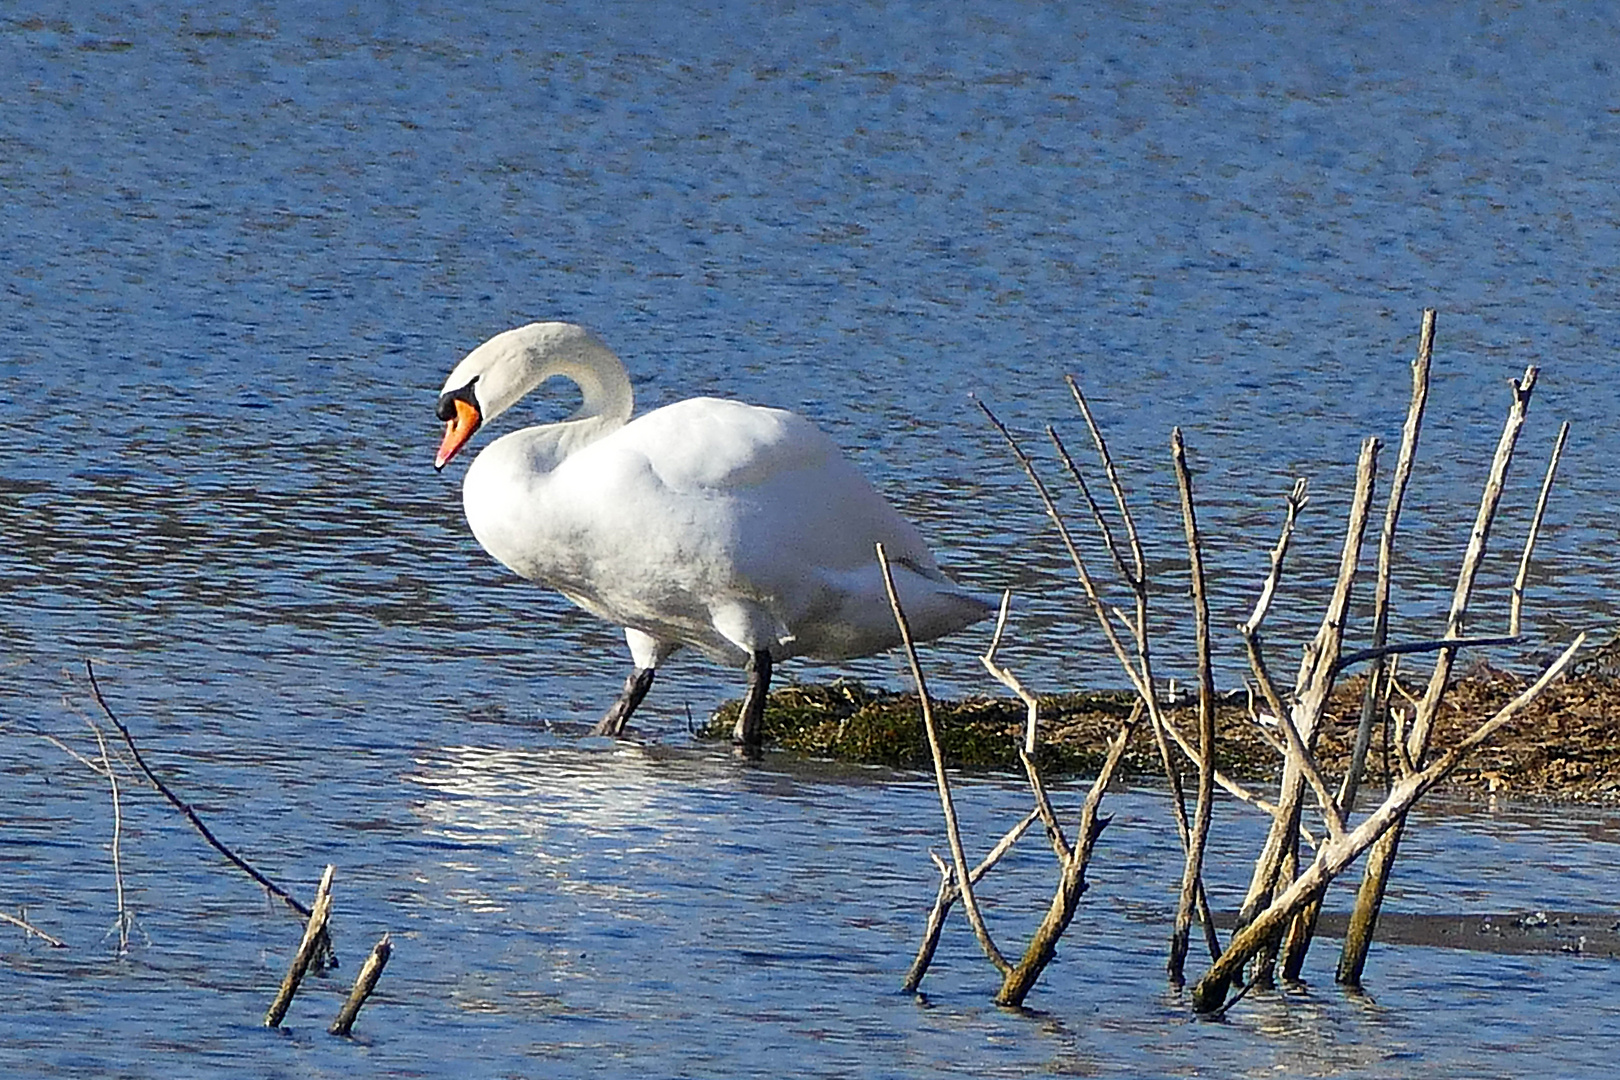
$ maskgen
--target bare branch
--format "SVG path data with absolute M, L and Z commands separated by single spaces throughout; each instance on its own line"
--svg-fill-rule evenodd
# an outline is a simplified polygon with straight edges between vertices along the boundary
M 1518 636 L 1520 629 L 1523 595 L 1534 547 L 1543 519 L 1550 492 L 1570 429 L 1570 422 L 1566 421 L 1561 424 L 1547 467 L 1525 543 L 1518 570 L 1512 587 L 1510 605 L 1510 634 Z
M 1513 399 L 1483 490 L 1480 504 L 1464 555 L 1448 616 L 1445 638 L 1463 637 L 1463 626 L 1470 598 L 1505 484 L 1506 474 L 1525 421 L 1539 369 L 1530 365 L 1521 380 L 1510 381 Z M 1446 649 L 1440 651 L 1424 697 L 1418 708 L 1409 736 L 1409 751 L 1413 761 L 1421 764 L 1427 751 L 1431 728 L 1446 689 L 1455 656 L 1455 650 Z
M 109 783 L 113 809 L 113 831 L 110 849 L 115 877 L 117 912 L 115 928 L 118 935 L 118 951 L 121 956 L 128 953 L 129 932 L 134 919 L 126 907 L 121 858 L 122 815 L 117 777 L 109 759 L 106 741 L 99 727 L 86 720 L 95 735 L 101 753 L 103 774 Z
M 1348 667 L 1370 660 L 1379 660 L 1389 656 L 1433 652 L 1471 647 L 1514 645 L 1523 640 L 1517 636 L 1489 636 L 1466 638 L 1448 638 L 1381 645 L 1340 656 L 1333 664 L 1333 673 L 1338 674 Z
M 391 955 L 392 949 L 390 935 L 385 932 L 362 965 L 350 994 L 340 1012 L 329 1029 L 329 1035 L 348 1036 L 360 1010 L 373 991 Z
M 1240 626 L 1240 632 L 1246 639 L 1254 636 L 1268 613 L 1280 580 L 1282 566 L 1295 528 L 1298 515 L 1309 500 L 1307 493 L 1307 482 L 1305 478 L 1298 478 L 1289 494 L 1285 497 L 1287 509 L 1283 526 L 1277 542 L 1269 554 L 1269 570 L 1254 608 L 1248 620 Z
M 982 949 L 998 970 L 1004 974 L 1013 967 L 996 946 L 990 935 L 974 896 L 948 780 L 930 699 L 909 625 L 900 602 L 884 546 L 878 542 L 876 551 L 891 609 L 896 621 L 918 691 L 925 729 L 930 748 L 951 851 L 965 909 Z
M 1240 783 L 1228 777 L 1217 769 L 1214 774 L 1215 782 L 1234 797 L 1268 815 L 1274 815 L 1276 810 L 1275 806 L 1251 792 Z M 1196 763 L 1198 759 L 1198 750 L 1189 737 L 1183 732 L 1166 716 L 1162 721 L 1164 730 L 1168 733 L 1189 762 Z
M 1431 308 L 1424 310 L 1417 354 L 1412 363 L 1412 388 L 1396 465 L 1392 478 L 1378 550 L 1377 575 L 1374 596 L 1372 645 L 1374 649 L 1384 646 L 1387 638 L 1395 537 L 1418 446 L 1430 383 L 1430 372 L 1438 312 Z M 1378 712 L 1375 694 L 1383 664 L 1383 657 L 1368 657 L 1376 661 L 1368 677 L 1349 764 L 1341 782 L 1339 804 L 1347 815 L 1353 806 Z M 1347 661 L 1341 657 L 1338 666 L 1341 671 Z
M 1065 379 L 1088 427 L 1127 533 L 1127 538 L 1132 550 L 1136 573 L 1130 577 L 1140 589 L 1145 587 L 1147 577 L 1145 556 L 1135 524 L 1116 468 L 1101 431 L 1077 382 L 1072 375 L 1067 375 Z
M 264 1027 L 279 1027 L 307 970 L 327 937 L 326 927 L 331 907 L 331 890 L 335 867 L 328 864 L 318 886 L 312 910 L 302 939 L 276 996 L 263 1021 Z
M 1002 637 L 1009 609 L 1011 592 L 1005 589 L 990 646 L 981 658 L 981 662 L 991 676 L 1014 693 L 1027 707 L 1023 754 L 1034 755 L 1039 725 L 1039 703 L 1035 696 L 1026 691 L 1014 674 L 996 663 L 995 656 Z
M 1071 457 L 1054 427 L 1048 426 L 1046 430 L 1061 460 L 1079 489 L 1088 507 L 1121 576 L 1134 590 L 1140 580 L 1126 563 L 1124 556 L 1100 507 L 1094 498 L 1083 475 Z
M 207 842 L 231 862 L 290 908 L 306 918 L 311 914 L 310 910 L 284 890 L 254 868 L 215 837 L 192 808 L 175 794 L 150 768 L 136 744 L 130 731 L 112 711 L 101 692 L 91 663 L 87 658 L 85 665 L 93 695 L 102 712 L 119 731 L 141 771 L 171 805 L 180 811 Z
M 1030 783 L 1038 812 L 1047 832 L 1049 840 L 1060 863 L 1064 863 L 1072 857 L 1072 851 L 1058 821 L 1038 769 L 1032 756 L 1019 747 L 1019 757 Z
M 36 936 L 47 942 L 52 948 L 67 948 L 66 944 L 60 940 L 34 926 L 23 917 L 10 915 L 10 914 L 0 910 L 0 920 L 22 929 L 26 935 Z
M 1151 688 L 1144 688 L 1139 674 L 1132 664 L 1124 645 L 1116 634 L 1106 608 L 1072 537 L 1048 490 L 1036 471 L 1032 461 L 1006 427 L 982 401 L 976 401 L 980 408 L 1001 435 L 1033 484 L 1068 553 L 1081 585 L 1118 660 L 1141 695 L 1151 695 Z
M 1180 983 L 1213 807 L 1215 738 L 1214 697 L 1208 608 L 1202 552 L 1184 440 L 1179 426 L 1171 432 L 1172 459 L 1178 483 L 1189 562 L 1190 586 L 1195 618 L 1196 650 L 1199 681 L 1198 708 L 1199 731 L 1198 754 L 1199 782 L 1190 844 L 1187 848 L 1169 964 L 1171 977 Z

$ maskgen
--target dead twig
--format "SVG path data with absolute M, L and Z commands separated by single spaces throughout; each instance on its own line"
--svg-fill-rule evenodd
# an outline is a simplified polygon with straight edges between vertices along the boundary
M 24 930 L 25 935 L 37 936 L 53 948 L 67 948 L 66 944 L 62 941 L 34 926 L 22 916 L 14 916 L 0 910 L 0 920 Z
M 908 622 L 900 602 L 884 546 L 878 542 L 876 551 L 891 609 L 900 632 L 920 701 L 925 730 L 931 753 L 955 871 L 965 909 L 975 934 L 986 956 L 1004 975 L 1012 966 L 996 946 L 985 924 L 974 894 L 953 803 L 932 707 Z
M 328 863 L 317 889 L 314 903 L 301 941 L 286 975 L 264 1019 L 264 1027 L 278 1027 L 283 1019 L 304 976 L 326 936 L 326 928 L 331 906 L 331 890 L 335 867 Z
M 1565 421 L 1561 425 L 1542 483 L 1517 572 L 1511 591 L 1510 606 L 1510 635 L 1518 636 L 1520 629 L 1523 595 L 1534 547 L 1543 519 L 1550 492 L 1570 429 L 1569 421 Z
M 110 848 L 115 878 L 117 913 L 115 928 L 118 935 L 119 955 L 125 955 L 128 951 L 129 932 L 133 924 L 133 917 L 126 906 L 121 860 L 122 815 L 119 791 L 116 774 L 111 764 L 105 739 L 99 727 L 87 720 L 100 749 L 103 772 L 110 786 L 113 811 L 113 830 Z
M 114 714 L 103 695 L 91 664 L 87 658 L 85 666 L 93 696 L 104 715 L 118 730 L 133 756 L 136 764 L 147 779 L 173 807 L 180 811 L 203 838 L 219 853 L 294 911 L 307 919 L 311 914 L 311 910 L 274 882 L 261 873 L 215 837 L 190 805 L 183 800 L 159 778 L 146 761 L 127 726 Z
M 960 895 L 953 871 L 935 852 L 929 853 L 941 875 L 941 883 L 926 924 L 923 938 L 902 987 L 905 992 L 914 992 L 920 984 L 932 960 L 945 919 L 951 907 Z M 970 873 L 969 880 L 975 884 L 1002 858 L 1040 817 L 1040 810 L 1032 810 L 1008 832 Z
M 384 933 L 362 965 L 349 996 L 330 1028 L 329 1034 L 348 1037 L 361 1008 L 374 990 L 391 955 L 392 947 L 389 933 Z
M 1023 754 L 1034 755 L 1038 736 L 1039 705 L 1035 696 L 1029 693 L 1011 671 L 999 665 L 995 659 L 1003 634 L 1010 606 L 1011 590 L 1004 591 L 992 639 L 986 653 L 980 658 L 982 664 L 995 679 L 1014 693 L 1026 706 L 1026 719 Z

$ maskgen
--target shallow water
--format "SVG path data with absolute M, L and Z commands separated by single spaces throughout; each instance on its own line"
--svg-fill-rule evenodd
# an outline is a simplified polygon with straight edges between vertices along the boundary
M 1442 309 L 1435 384 L 1397 584 L 1401 634 L 1432 635 L 1506 403 L 1503 379 L 1543 367 L 1473 631 L 1494 632 L 1556 421 L 1575 423 L 1530 590 L 1524 665 L 1552 643 L 1613 622 L 1617 308 L 1615 20 L 1556 8 L 1166 6 L 1095 13 L 984 1 L 941 12 L 920 5 L 395 7 L 380 15 L 312 1 L 215 16 L 176 5 L 42 5 L 0 19 L 0 264 L 6 269 L 0 354 L 0 703 L 0 897 L 74 945 L 55 953 L 0 932 L 3 1061 L 15 1072 L 210 1075 L 249 1060 L 300 1076 L 364 1068 L 401 1073 L 1187 1073 L 1516 1075 L 1550 1052 L 1574 1074 L 1602 1074 L 1606 964 L 1385 949 L 1374 956 L 1375 1007 L 1328 990 L 1325 953 L 1310 994 L 1246 1000 L 1225 1024 L 1194 1023 L 1158 976 L 1174 859 L 1155 795 L 1121 799 L 1076 936 L 1025 1016 L 990 1009 L 987 970 L 958 931 L 922 1004 L 894 993 L 930 890 L 931 791 L 916 777 L 737 762 L 684 736 L 739 680 L 698 659 L 672 661 L 639 718 L 649 749 L 577 741 L 625 674 L 619 635 L 490 563 L 460 520 L 456 467 L 434 477 L 432 397 L 453 360 L 492 332 L 538 317 L 589 322 L 627 359 L 643 408 L 706 392 L 795 407 L 824 425 L 973 586 L 1019 591 L 1008 659 L 1036 689 L 1121 682 L 1075 605 L 1062 552 L 970 393 L 1039 445 L 1046 422 L 1083 446 L 1060 375 L 1080 376 L 1132 486 L 1159 579 L 1160 673 L 1184 678 L 1184 557 L 1165 447 L 1172 424 L 1186 428 L 1209 546 L 1223 685 L 1242 673 L 1230 631 L 1251 602 L 1292 476 L 1308 473 L 1315 493 L 1272 640 L 1295 638 L 1318 611 L 1360 437 L 1398 438 L 1421 307 Z M 125 866 L 143 931 L 126 959 L 111 958 L 107 798 L 82 768 L 31 732 L 49 729 L 87 751 L 78 665 L 88 655 L 162 771 L 243 851 L 307 893 L 325 861 L 338 863 L 343 976 L 384 928 L 401 943 L 355 1047 L 319 1033 L 330 1010 L 299 1003 L 288 1035 L 254 1027 L 296 934 L 146 792 L 126 790 Z M 1612 820 L 1533 813 L 1426 820 L 1409 849 L 1432 851 L 1430 884 L 1401 893 L 1403 911 L 1602 906 L 1613 893 Z M 972 633 L 928 649 L 938 691 L 986 691 Z M 786 664 L 783 677 L 903 679 L 895 657 L 832 669 Z M 1016 788 L 976 783 L 984 814 L 1018 813 Z M 1237 882 L 1254 838 L 1238 829 L 1217 876 Z M 1032 848 L 1012 876 L 1041 903 L 1041 858 Z

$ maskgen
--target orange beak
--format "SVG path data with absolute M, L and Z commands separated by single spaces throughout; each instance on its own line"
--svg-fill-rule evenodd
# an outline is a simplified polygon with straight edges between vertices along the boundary
M 459 398 L 454 400 L 454 417 L 447 422 L 443 439 L 435 459 L 435 470 L 441 470 L 445 466 L 473 435 L 481 424 L 481 416 L 477 407 L 464 399 Z

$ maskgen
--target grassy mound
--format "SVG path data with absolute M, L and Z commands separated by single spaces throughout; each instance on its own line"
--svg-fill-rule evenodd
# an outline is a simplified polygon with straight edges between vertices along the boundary
M 1620 803 L 1620 644 L 1619 640 L 1593 652 L 1534 705 L 1468 759 L 1446 784 L 1455 793 L 1498 794 L 1540 800 Z M 765 716 L 766 745 L 817 757 L 901 767 L 927 767 L 930 761 L 916 695 L 873 689 L 851 679 L 827 684 L 791 685 L 772 693 Z M 1037 760 L 1049 775 L 1094 773 L 1104 757 L 1105 743 L 1129 713 L 1135 697 L 1128 692 L 1051 694 L 1040 699 L 1042 731 Z M 1016 769 L 1025 716 L 1023 703 L 1005 696 L 933 703 L 947 762 L 951 767 L 988 770 Z M 1433 746 L 1447 746 L 1518 693 L 1529 680 L 1482 664 L 1457 677 L 1436 724 Z M 1217 764 L 1228 776 L 1245 781 L 1271 780 L 1280 774 L 1281 758 L 1241 702 L 1227 702 L 1217 709 Z M 1329 723 L 1318 746 L 1318 761 L 1330 776 L 1342 774 L 1359 709 L 1363 679 L 1343 680 L 1335 693 Z M 1149 724 L 1142 722 L 1122 761 L 1122 776 L 1151 779 L 1163 773 Z M 1363 781 L 1380 791 L 1393 764 L 1381 736 L 1376 734 Z M 702 731 L 707 738 L 728 738 L 740 705 L 724 702 Z M 1191 738 L 1196 730 L 1195 709 L 1184 706 L 1165 711 L 1170 721 Z M 1178 752 L 1177 763 L 1190 782 L 1193 774 Z M 1415 698 L 1422 686 L 1405 687 Z

